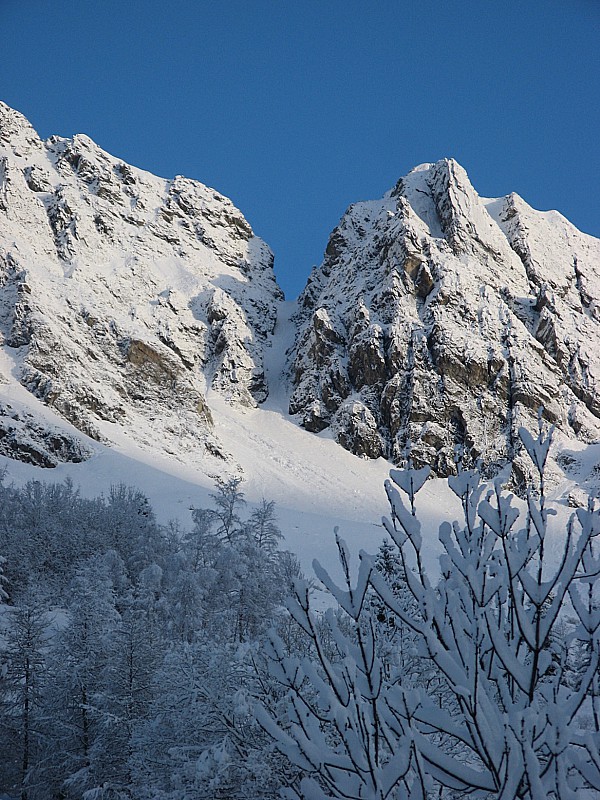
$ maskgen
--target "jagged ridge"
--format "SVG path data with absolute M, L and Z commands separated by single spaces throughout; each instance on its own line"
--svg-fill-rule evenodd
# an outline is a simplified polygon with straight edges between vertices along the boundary
M 477 196 L 465 172 L 453 159 L 417 167 L 381 200 L 352 205 L 330 237 L 322 266 L 314 271 L 299 301 L 297 344 L 292 355 L 290 409 L 307 429 L 317 431 L 330 426 L 340 444 L 359 455 L 404 460 L 410 444 L 414 461 L 432 463 L 439 474 L 452 472 L 457 450 L 468 463 L 482 458 L 491 471 L 518 456 L 516 431 L 521 424 L 534 429 L 539 406 L 564 437 L 596 440 L 600 431 L 600 410 L 596 379 L 599 368 L 598 298 L 600 294 L 600 241 L 581 233 L 556 212 L 537 213 L 515 195 L 489 202 Z
M 16 360 L 19 381 L 88 435 L 101 440 L 107 423 L 117 424 L 139 442 L 182 455 L 194 452 L 220 453 L 205 395 L 211 388 L 244 405 L 255 405 L 267 396 L 262 351 L 275 324 L 277 304 L 283 296 L 274 279 L 272 251 L 254 235 L 246 220 L 227 198 L 200 183 L 179 176 L 167 182 L 105 153 L 86 136 L 41 140 L 24 117 L 0 103 L 0 334 Z

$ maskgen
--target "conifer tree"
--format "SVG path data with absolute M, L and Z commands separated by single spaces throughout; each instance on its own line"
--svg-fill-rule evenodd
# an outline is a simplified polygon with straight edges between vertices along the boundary
M 37 772 L 43 752 L 43 700 L 46 660 L 45 652 L 49 636 L 47 619 L 39 599 L 32 590 L 21 597 L 19 605 L 10 608 L 5 634 L 4 665 L 0 683 L 0 784 L 11 790 L 22 800 L 32 800 L 40 795 L 36 793 L 38 776 Z
M 56 747 L 53 770 L 64 789 L 74 796 L 92 788 L 102 781 L 106 769 L 105 734 L 102 717 L 112 691 L 112 674 L 118 631 L 121 619 L 117 611 L 114 589 L 106 562 L 101 557 L 92 557 L 81 565 L 72 581 L 66 606 L 67 624 L 55 637 L 49 655 L 49 682 L 44 699 L 46 708 L 51 718 L 51 735 Z

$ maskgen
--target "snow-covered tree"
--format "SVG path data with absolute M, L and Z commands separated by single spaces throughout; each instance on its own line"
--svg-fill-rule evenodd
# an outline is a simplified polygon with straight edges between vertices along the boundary
M 111 487 L 103 511 L 105 531 L 104 536 L 107 546 L 116 550 L 124 561 L 131 576 L 135 575 L 148 566 L 154 563 L 166 554 L 166 541 L 157 524 L 154 513 L 146 496 L 139 490 L 122 484 Z
M 306 589 L 299 585 L 289 610 L 315 646 L 316 660 L 290 658 L 275 637 L 271 649 L 272 673 L 288 691 L 288 703 L 276 714 L 259 709 L 259 719 L 282 751 L 305 775 L 287 794 L 309 800 L 332 798 L 391 799 L 441 797 L 448 793 L 511 800 L 570 800 L 586 789 L 600 790 L 597 722 L 582 730 L 584 712 L 596 720 L 600 625 L 597 576 L 599 569 L 595 540 L 600 532 L 600 516 L 592 509 L 579 509 L 568 524 L 560 559 L 551 558 L 547 541 L 549 511 L 545 500 L 544 467 L 551 440 L 541 430 L 536 439 L 523 429 L 520 436 L 539 476 L 538 487 L 529 489 L 524 509 L 497 483 L 489 489 L 473 470 L 448 479 L 450 486 L 462 503 L 463 521 L 441 524 L 438 536 L 445 552 L 440 559 L 441 579 L 434 584 L 425 569 L 422 556 L 424 538 L 416 507 L 416 495 L 428 477 L 428 469 L 393 471 L 386 486 L 392 514 L 384 523 L 402 563 L 402 578 L 414 602 L 408 604 L 369 556 L 362 552 L 356 585 L 350 579 L 349 555 L 341 539 L 338 543 L 346 585 L 340 588 L 316 561 L 316 573 L 352 623 L 351 635 L 343 631 L 331 611 L 326 616 L 341 657 L 334 662 L 326 653 Z M 377 631 L 367 598 L 374 590 L 387 613 L 411 630 L 420 652 L 444 687 L 435 692 L 402 672 L 387 672 L 378 656 Z M 567 673 L 567 652 L 576 639 L 585 646 L 586 659 L 574 683 Z M 579 623 L 566 642 L 560 635 L 565 609 L 569 604 Z
M 114 487 L 107 497 L 85 500 L 67 483 L 56 486 L 33 482 L 21 488 L 0 484 L 0 552 L 6 553 L 11 606 L 0 608 L 0 793 L 6 789 L 25 800 L 97 800 L 199 797 L 223 798 L 276 797 L 283 760 L 253 717 L 249 694 L 270 695 L 273 686 L 259 665 L 258 643 L 272 623 L 285 634 L 288 646 L 297 648 L 282 603 L 299 568 L 294 555 L 276 549 L 280 535 L 272 503 L 264 501 L 254 514 L 242 515 L 243 497 L 239 480 L 217 484 L 214 508 L 193 510 L 194 527 L 188 533 L 173 525 L 166 531 L 159 527 L 143 494 L 125 486 Z M 39 587 L 37 606 L 39 627 L 25 642 L 21 614 L 27 610 L 28 584 Z
M 132 774 L 135 788 L 141 798 L 188 799 L 200 800 L 263 798 L 277 796 L 278 777 L 272 769 L 270 744 L 253 717 L 249 694 L 258 691 L 258 679 L 253 665 L 257 645 L 240 645 L 211 640 L 178 643 L 167 651 L 154 679 L 154 700 L 145 719 L 137 726 L 132 739 Z
M 256 543 L 258 547 L 268 552 L 272 552 L 276 549 L 278 544 L 283 537 L 283 535 L 276 521 L 275 506 L 274 501 L 268 501 L 263 498 L 260 504 L 252 513 L 246 527 L 249 533 Z
M 206 583 L 204 587 L 196 571 L 182 569 L 179 573 L 167 596 L 167 621 L 170 638 L 176 642 L 186 642 L 191 645 L 206 627 L 206 611 L 204 601 L 206 589 Z M 207 578 L 208 570 L 204 569 L 202 574 Z
M 49 637 L 48 620 L 38 598 L 31 592 L 21 598 L 19 605 L 10 608 L 6 616 L 4 663 L 0 677 L 0 786 L 13 791 L 23 800 L 41 796 L 36 791 L 38 776 L 37 771 L 44 751 L 43 728 L 43 693 L 45 681 L 46 649 Z
M 241 478 L 237 477 L 225 480 L 218 478 L 216 482 L 215 492 L 210 495 L 216 507 L 210 511 L 217 522 L 217 533 L 221 539 L 231 543 L 241 531 L 243 527 L 239 512 L 245 504 L 244 492 L 240 490 Z
M 105 733 L 101 718 L 103 706 L 111 692 L 113 661 L 120 616 L 116 609 L 114 587 L 110 577 L 109 566 L 101 557 L 92 557 L 80 566 L 70 586 L 68 600 L 65 608 L 66 620 L 61 630 L 55 634 L 48 656 L 48 684 L 43 702 L 50 720 L 48 733 L 54 744 L 55 754 L 49 760 L 49 772 L 64 790 L 66 797 L 76 797 L 101 782 L 106 768 Z
M 313 643 L 315 657 L 289 657 L 278 637 L 272 636 L 270 652 L 272 674 L 288 692 L 289 701 L 276 721 L 264 709 L 258 708 L 258 719 L 282 751 L 303 774 L 302 779 L 288 790 L 287 796 L 319 800 L 323 798 L 385 798 L 402 786 L 408 793 L 415 782 L 415 769 L 419 770 L 418 757 L 410 738 L 410 710 L 405 693 L 400 686 L 386 683 L 384 666 L 376 651 L 374 616 L 365 609 L 371 561 L 364 559 L 359 570 L 357 587 L 351 586 L 349 554 L 343 541 L 338 536 L 337 543 L 345 580 L 345 589 L 338 588 L 319 564 L 315 562 L 316 575 L 333 593 L 351 623 L 350 630 L 346 631 L 332 608 L 325 614 L 326 634 L 310 609 L 309 588 L 305 582 L 298 582 L 290 608 L 293 617 Z M 331 636 L 338 656 L 333 659 L 325 642 Z
M 583 720 L 582 729 L 576 742 L 578 748 L 573 755 L 573 761 L 584 782 L 600 793 L 600 670 L 597 666 L 600 662 L 600 638 L 598 634 L 600 619 L 599 579 L 600 575 L 600 549 L 594 537 L 590 537 L 582 558 L 576 581 L 569 586 L 570 599 L 576 612 L 576 620 L 579 626 L 570 636 L 579 646 L 576 652 L 579 657 L 576 661 L 577 676 L 573 684 L 573 690 L 580 691 L 587 686 L 587 698 L 583 706 Z
M 397 614 L 393 613 L 375 592 L 371 590 L 367 598 L 367 606 L 371 613 L 376 630 L 375 637 L 379 655 L 387 672 L 400 670 L 406 675 L 413 675 L 416 671 L 423 677 L 428 670 L 417 654 L 417 640 L 414 631 Z M 401 558 L 392 542 L 387 538 L 382 543 L 373 563 L 374 569 L 380 573 L 399 603 L 405 607 L 406 612 L 417 622 L 418 612 L 414 599 L 407 586 L 404 578 Z
M 187 568 L 197 572 L 204 568 L 210 568 L 214 563 L 220 548 L 220 540 L 215 530 L 215 514 L 213 509 L 196 508 L 191 512 L 194 523 L 193 528 L 185 533 L 182 538 Z

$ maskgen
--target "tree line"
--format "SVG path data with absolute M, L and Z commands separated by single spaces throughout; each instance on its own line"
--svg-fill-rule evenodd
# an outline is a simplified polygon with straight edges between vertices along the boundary
M 273 625 L 289 639 L 284 601 L 300 571 L 295 557 L 279 548 L 281 537 L 273 502 L 266 500 L 244 517 L 245 501 L 239 478 L 217 482 L 210 507 L 193 509 L 189 531 L 175 524 L 160 527 L 147 499 L 139 490 L 120 485 L 101 498 L 83 499 L 71 483 L 49 484 L 32 481 L 18 489 L 4 481 L 0 488 L 0 591 L 0 793 L 22 800 L 129 798 L 196 798 L 276 796 L 278 771 L 270 764 L 281 760 L 251 714 L 251 697 L 260 693 L 260 670 L 256 669 L 258 643 Z

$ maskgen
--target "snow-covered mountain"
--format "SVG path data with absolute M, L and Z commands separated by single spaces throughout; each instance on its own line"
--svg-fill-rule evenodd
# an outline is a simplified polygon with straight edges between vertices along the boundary
M 227 198 L 197 182 L 180 177 L 167 181 L 128 165 L 104 152 L 86 136 L 41 140 L 24 117 L 0 103 L 0 333 L 10 369 L 22 385 L 93 439 L 111 441 L 113 428 L 140 444 L 183 457 L 228 456 L 213 433 L 213 422 L 205 394 L 212 388 L 240 405 L 253 406 L 267 396 L 262 352 L 275 325 L 277 304 L 283 296 L 273 276 L 271 251 L 252 231 L 245 219 Z M 47 465 L 58 459 L 85 458 L 86 446 L 55 441 L 56 431 L 36 432 L 5 409 L 3 450 Z
M 599 356 L 600 241 L 581 233 L 556 212 L 536 212 L 515 194 L 494 201 L 478 197 L 463 169 L 451 159 L 417 167 L 381 200 L 353 204 L 331 236 L 322 266 L 313 272 L 297 304 L 286 304 L 274 278 L 272 254 L 229 200 L 200 183 L 180 177 L 165 181 L 107 154 L 85 136 L 41 140 L 21 114 L 0 103 L 0 453 L 42 467 L 97 458 L 106 448 L 174 474 L 191 463 L 207 487 L 215 474 L 243 473 L 257 497 L 294 498 L 297 506 L 365 516 L 375 514 L 388 461 L 401 462 L 410 441 L 416 462 L 429 461 L 440 475 L 451 472 L 458 448 L 467 463 L 480 458 L 493 470 L 512 460 L 522 470 L 516 434 L 519 425 L 536 428 L 538 408 L 556 425 L 563 466 L 600 435 Z
M 538 410 L 543 405 L 545 419 L 557 426 L 559 440 L 595 441 L 600 433 L 600 241 L 580 232 L 557 212 L 536 212 L 515 194 L 494 201 L 478 197 L 463 169 L 452 159 L 417 167 L 381 200 L 352 205 L 330 237 L 323 264 L 312 273 L 296 314 L 299 331 L 291 372 L 294 386 L 289 408 L 309 431 L 331 430 L 339 443 L 356 454 L 402 460 L 410 441 L 414 461 L 432 463 L 439 474 L 451 473 L 457 447 L 469 464 L 480 459 L 493 468 L 519 457 L 517 431 L 520 425 L 536 430 Z

